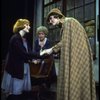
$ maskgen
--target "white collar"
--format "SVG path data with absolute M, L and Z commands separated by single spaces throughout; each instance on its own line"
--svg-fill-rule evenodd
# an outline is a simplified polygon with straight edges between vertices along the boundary
M 19 33 L 21 36 L 22 38 L 25 34 L 25 32 L 23 30 L 20 30 Z
M 42 48 L 44 46 L 47 40 L 47 38 L 46 38 L 42 41 L 41 42 L 39 38 L 38 41 L 39 39 L 39 44 Z

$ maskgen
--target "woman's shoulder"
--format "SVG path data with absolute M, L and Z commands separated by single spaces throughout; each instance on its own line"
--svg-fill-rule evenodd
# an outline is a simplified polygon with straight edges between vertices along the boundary
M 49 42 L 50 44 L 50 39 L 48 38 L 46 38 L 46 42 Z
M 65 22 L 69 22 L 67 21 L 71 22 L 69 21 L 73 22 L 71 21 L 78 22 L 77 19 L 76 19 L 72 17 L 65 17 Z
M 11 36 L 10 41 L 11 42 L 13 42 L 17 40 L 17 41 L 20 40 L 21 40 L 21 36 L 19 34 L 15 34 Z
M 20 38 L 22 37 L 18 34 L 13 34 L 15 35 L 12 35 L 11 39 L 15 39 Z
M 34 44 L 37 46 L 39 43 L 39 41 L 37 37 L 34 41 Z
M 75 20 L 75 18 L 71 17 L 65 17 L 65 20 Z
M 37 43 L 39 42 L 38 38 L 36 38 L 34 42 Z

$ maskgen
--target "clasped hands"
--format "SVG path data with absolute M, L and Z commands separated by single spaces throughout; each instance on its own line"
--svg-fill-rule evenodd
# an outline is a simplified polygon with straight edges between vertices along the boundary
M 40 56 L 41 56 L 45 54 L 49 54 L 49 55 L 53 52 L 53 48 L 48 48 L 50 49 L 46 49 L 40 52 Z

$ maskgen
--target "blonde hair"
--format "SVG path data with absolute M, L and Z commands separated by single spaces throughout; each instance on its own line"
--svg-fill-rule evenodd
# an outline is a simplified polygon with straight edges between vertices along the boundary
M 20 32 L 18 31 L 24 28 L 24 24 L 30 24 L 29 20 L 25 19 L 18 19 L 15 23 L 13 27 L 13 32 L 15 33 Z
M 38 34 L 39 32 L 43 32 L 46 36 L 48 34 L 48 30 L 45 26 L 41 26 L 37 28 L 36 33 Z

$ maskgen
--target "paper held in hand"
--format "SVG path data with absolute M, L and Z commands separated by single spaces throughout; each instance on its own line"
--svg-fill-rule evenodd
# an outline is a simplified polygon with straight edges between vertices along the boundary
M 51 47 L 50 49 L 46 49 L 41 52 L 40 53 L 41 56 L 45 54 L 51 54 L 53 51 Z
M 41 56 L 45 54 L 46 54 L 46 50 L 44 50 L 40 52 L 40 56 Z

